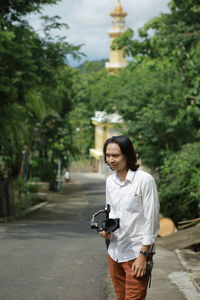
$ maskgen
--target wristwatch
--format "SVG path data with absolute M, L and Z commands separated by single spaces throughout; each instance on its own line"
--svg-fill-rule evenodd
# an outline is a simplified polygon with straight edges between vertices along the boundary
M 141 254 L 146 257 L 148 256 L 149 252 L 147 251 L 140 251 L 140 255 Z

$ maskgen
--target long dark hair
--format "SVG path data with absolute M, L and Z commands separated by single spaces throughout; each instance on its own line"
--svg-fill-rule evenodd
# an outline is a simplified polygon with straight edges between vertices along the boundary
M 105 143 L 103 148 L 104 158 L 105 163 L 107 163 L 106 158 L 106 151 L 108 144 L 112 143 L 116 143 L 120 147 L 122 154 L 126 156 L 128 168 L 133 171 L 135 171 L 137 170 L 139 166 L 137 163 L 137 158 L 135 150 L 132 143 L 128 137 L 123 135 L 119 135 L 121 136 L 112 136 L 111 138 L 107 139 Z

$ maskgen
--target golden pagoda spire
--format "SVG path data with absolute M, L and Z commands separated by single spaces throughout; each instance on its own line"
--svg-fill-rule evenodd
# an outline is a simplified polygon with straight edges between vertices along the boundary
M 120 0 L 118 0 L 117 3 L 117 5 L 115 9 L 116 12 L 122 12 L 123 11 Z
M 117 3 L 116 7 L 113 13 L 109 14 L 113 17 L 117 16 L 121 16 L 125 17 L 127 14 L 127 13 L 123 11 L 123 9 L 121 5 L 121 1 L 119 0 L 117 2 Z
M 126 30 L 125 22 L 125 18 L 127 15 L 127 13 L 123 11 L 120 0 L 117 0 L 117 4 L 114 11 L 110 15 L 112 18 L 112 26 L 108 33 L 110 38 L 110 45 L 112 45 L 113 40 L 116 38 L 121 36 Z M 124 49 L 112 49 L 112 47 L 110 47 L 110 53 L 109 62 L 106 63 L 106 68 L 108 72 L 117 73 L 121 68 L 126 67 L 127 63 L 126 57 L 125 56 Z

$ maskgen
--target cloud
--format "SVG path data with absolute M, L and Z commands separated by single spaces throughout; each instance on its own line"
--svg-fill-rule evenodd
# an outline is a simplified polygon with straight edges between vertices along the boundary
M 108 31 L 111 26 L 111 18 L 109 14 L 114 10 L 117 0 L 63 0 L 55 5 L 48 5 L 43 9 L 42 14 L 51 16 L 56 15 L 61 17 L 62 21 L 68 24 L 70 28 L 68 31 L 62 31 L 61 34 L 67 36 L 67 40 L 75 45 L 80 44 L 84 44 L 82 51 L 87 55 L 87 59 L 98 59 L 107 58 L 109 54 L 109 44 Z M 121 0 L 122 7 L 128 14 L 126 21 L 126 25 L 136 31 L 140 27 L 141 27 L 152 18 L 159 15 L 160 13 L 169 11 L 167 4 L 170 0 Z M 36 29 L 38 32 L 40 29 L 40 24 L 36 15 L 31 17 L 31 23 Z

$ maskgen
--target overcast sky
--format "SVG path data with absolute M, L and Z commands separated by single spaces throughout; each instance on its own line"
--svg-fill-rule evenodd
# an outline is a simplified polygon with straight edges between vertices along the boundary
M 62 0 L 55 5 L 45 5 L 42 14 L 51 16 L 56 15 L 60 16 L 62 21 L 68 24 L 70 28 L 69 30 L 60 32 L 62 36 L 66 36 L 68 41 L 74 45 L 83 44 L 85 45 L 80 50 L 87 55 L 87 60 L 92 60 L 108 58 L 109 54 L 109 42 L 108 31 L 111 26 L 111 18 L 109 14 L 115 9 L 117 0 Z M 122 8 L 129 14 L 126 18 L 126 26 L 131 28 L 135 31 L 152 18 L 159 15 L 160 13 L 169 11 L 167 4 L 170 0 L 121 0 Z M 40 31 L 40 23 L 37 15 L 31 15 L 30 22 L 39 33 Z

